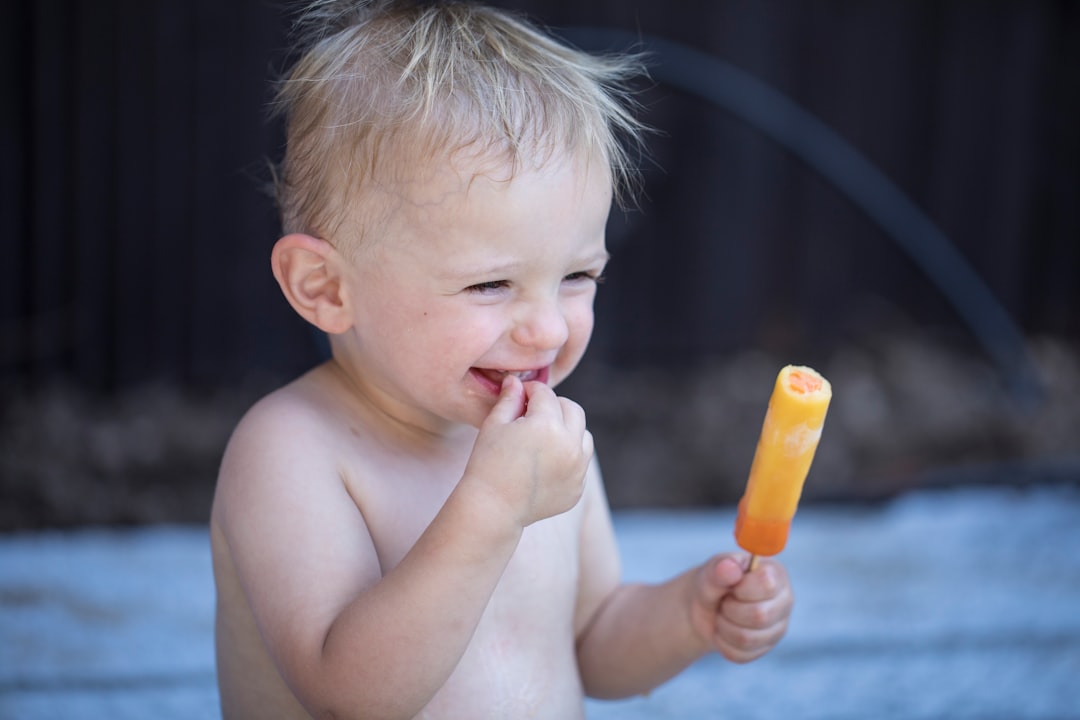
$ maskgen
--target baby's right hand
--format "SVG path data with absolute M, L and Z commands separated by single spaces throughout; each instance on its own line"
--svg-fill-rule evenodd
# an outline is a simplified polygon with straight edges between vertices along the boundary
M 586 427 L 585 414 L 581 407 L 569 399 L 559 397 L 544 383 L 530 382 L 523 386 L 519 378 L 510 375 L 504 380 L 500 397 L 481 427 L 466 469 L 466 477 L 477 481 L 503 503 L 522 528 L 541 519 L 565 512 L 575 506 L 583 493 L 585 476 L 593 454 L 593 439 Z

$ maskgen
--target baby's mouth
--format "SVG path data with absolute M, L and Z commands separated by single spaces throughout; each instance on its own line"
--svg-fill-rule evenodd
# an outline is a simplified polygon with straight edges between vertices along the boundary
M 523 382 L 535 381 L 546 383 L 549 375 L 547 366 L 542 368 L 527 370 L 502 370 L 483 368 L 474 368 L 473 371 L 478 375 L 488 381 L 494 386 L 501 387 L 504 378 L 508 375 L 513 375 L 519 378 Z

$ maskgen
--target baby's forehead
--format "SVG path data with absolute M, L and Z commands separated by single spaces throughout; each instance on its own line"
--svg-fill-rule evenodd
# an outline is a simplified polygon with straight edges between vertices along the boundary
M 609 183 L 611 176 L 605 160 L 599 152 L 580 148 L 533 148 L 523 152 L 520 147 L 513 153 L 485 148 L 464 147 L 456 151 L 442 154 L 431 154 L 403 165 L 377 185 L 383 189 L 420 204 L 434 203 L 451 199 L 456 195 L 467 196 L 470 189 L 480 183 L 508 186 L 524 176 L 558 170 L 569 167 L 574 175 L 584 177 L 587 173 L 602 172 Z
M 455 152 L 409 153 L 389 159 L 384 153 L 382 167 L 376 168 L 366 180 L 342 191 L 339 196 L 342 222 L 336 235 L 338 241 L 357 249 L 382 239 L 389 240 L 412 226 L 429 226 L 464 212 L 472 213 L 500 202 L 509 191 L 538 176 L 560 174 L 564 185 L 600 187 L 610 196 L 613 189 L 611 172 L 606 159 L 598 153 L 581 149 L 559 148 L 513 155 L 484 148 L 466 147 Z

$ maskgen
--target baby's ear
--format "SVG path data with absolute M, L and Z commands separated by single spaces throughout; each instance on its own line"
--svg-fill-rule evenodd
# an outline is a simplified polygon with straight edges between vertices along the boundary
M 326 333 L 338 334 L 346 331 L 353 325 L 342 275 L 344 259 L 331 244 L 324 240 L 306 234 L 294 233 L 281 238 L 274 244 L 271 259 L 273 273 L 285 297 L 300 316 Z

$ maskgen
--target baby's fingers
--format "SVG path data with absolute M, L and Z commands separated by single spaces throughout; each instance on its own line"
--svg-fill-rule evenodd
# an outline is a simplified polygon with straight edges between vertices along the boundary
M 746 574 L 728 595 L 722 598 L 715 620 L 715 640 L 717 648 L 724 656 L 736 662 L 747 662 L 763 655 L 778 643 L 786 632 L 793 605 L 793 595 L 786 572 L 781 564 L 771 561 L 764 561 L 753 571 Z
M 593 451 L 593 439 L 591 434 L 587 429 L 587 422 L 584 410 L 575 402 L 566 398 L 558 397 L 564 424 L 571 436 L 582 438 L 582 453 L 591 458 Z
M 761 562 L 755 570 L 747 573 L 722 602 L 720 609 L 720 614 L 739 627 L 750 629 L 761 629 L 785 623 L 793 608 L 794 597 L 786 571 L 780 563 L 770 560 Z
M 581 406 L 569 399 L 557 396 L 551 388 L 539 382 L 525 383 L 524 389 L 528 399 L 526 417 L 532 419 L 545 418 L 567 434 L 569 438 L 582 438 L 582 450 L 591 457 L 593 449 L 591 435 L 586 428 L 586 416 Z
M 508 424 L 520 417 L 526 408 L 526 396 L 520 379 L 515 376 L 509 374 L 504 378 L 499 397 L 489 413 L 486 423 L 500 425 Z
M 745 602 L 759 602 L 771 600 L 791 593 L 790 582 L 784 566 L 775 560 L 762 558 L 755 570 L 748 572 L 734 589 L 733 594 L 736 599 Z
M 792 604 L 783 596 L 764 601 L 748 603 L 729 595 L 722 600 L 720 609 L 719 618 L 737 627 L 749 630 L 760 630 L 786 624 L 790 614 Z
M 761 657 L 773 648 L 782 638 L 786 632 L 787 626 L 786 618 L 782 623 L 762 628 L 748 628 L 736 624 L 723 615 L 717 615 L 715 641 L 716 648 L 722 655 L 733 662 L 746 663 Z
M 552 388 L 544 383 L 535 381 L 530 381 L 523 384 L 523 389 L 528 402 L 528 414 L 538 414 L 567 415 L 568 409 L 572 415 L 575 409 L 583 420 L 584 414 L 579 405 L 571 400 L 558 396 Z

